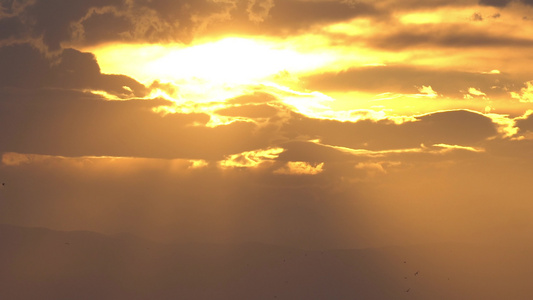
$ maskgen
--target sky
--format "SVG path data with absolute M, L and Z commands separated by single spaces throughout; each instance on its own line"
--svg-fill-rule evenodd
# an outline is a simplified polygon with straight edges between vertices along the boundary
M 0 223 L 64 230 L 86 230 L 109 234 L 125 232 L 160 241 L 233 243 L 251 241 L 309 249 L 363 248 L 430 243 L 467 243 L 533 246 L 533 205 L 530 187 L 533 163 L 533 2 L 529 0 L 343 0 L 110 0 L 0 0 L 0 180 L 5 183 L 0 190 Z

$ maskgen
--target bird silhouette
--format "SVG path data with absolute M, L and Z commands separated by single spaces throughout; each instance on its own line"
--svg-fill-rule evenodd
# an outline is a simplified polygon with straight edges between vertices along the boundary
M 419 271 L 416 271 L 414 274 L 416 277 L 419 273 Z
M 405 291 L 408 292 L 410 291 L 410 288 L 409 288 Z

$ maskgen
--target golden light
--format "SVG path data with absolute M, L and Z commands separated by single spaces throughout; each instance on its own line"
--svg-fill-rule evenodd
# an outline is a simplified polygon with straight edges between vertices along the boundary
M 109 45 L 96 49 L 87 49 L 95 53 L 104 73 L 125 73 L 145 83 L 149 83 L 155 79 L 167 82 L 195 81 L 223 84 L 249 84 L 284 71 L 295 73 L 310 71 L 326 66 L 335 59 L 327 53 L 309 51 L 304 53 L 291 43 L 277 43 L 272 41 L 235 37 L 230 37 L 216 41 L 190 45 L 177 44 L 159 45 L 133 45 L 123 46 Z
M 242 153 L 231 155 L 225 160 L 219 162 L 219 166 L 222 168 L 226 168 L 243 167 L 251 168 L 259 166 L 261 163 L 274 160 L 285 150 L 278 147 L 276 148 L 262 149 L 250 151 L 246 151 Z
M 320 67 L 327 62 L 327 58 L 317 54 L 302 54 L 290 49 L 283 48 L 250 39 L 240 38 L 226 38 L 218 41 L 185 48 L 172 49 L 165 55 L 147 65 L 147 72 L 171 80 L 191 78 L 197 78 L 219 83 L 249 83 L 275 74 L 286 70 L 292 72 L 299 72 Z
M 283 167 L 274 171 L 275 174 L 296 175 L 316 175 L 322 173 L 324 164 L 325 163 L 313 164 L 307 162 L 297 161 L 290 161 Z

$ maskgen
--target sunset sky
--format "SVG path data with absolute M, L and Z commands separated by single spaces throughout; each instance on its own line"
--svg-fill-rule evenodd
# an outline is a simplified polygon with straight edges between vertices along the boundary
M 344 1 L 324 0 L 2 0 L 0 12 L 0 180 L 6 184 L 0 188 L 0 223 L 64 230 L 86 230 L 109 234 L 125 232 L 160 241 L 233 243 L 251 241 L 309 249 L 358 248 L 445 242 L 533 246 L 533 206 L 531 186 L 533 157 L 533 0 L 348 0 Z

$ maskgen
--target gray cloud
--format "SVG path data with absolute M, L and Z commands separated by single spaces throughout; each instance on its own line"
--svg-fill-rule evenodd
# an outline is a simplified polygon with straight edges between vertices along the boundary
M 367 40 L 368 45 L 382 49 L 395 50 L 401 50 L 413 47 L 446 47 L 461 48 L 484 47 L 507 47 L 511 46 L 518 47 L 529 47 L 533 46 L 533 40 L 525 38 L 521 38 L 506 36 L 494 35 L 484 31 L 480 31 L 473 29 L 468 30 L 463 26 L 431 26 L 426 25 L 422 26 L 413 26 L 401 29 L 389 34 L 379 34 Z
M 238 106 L 230 107 L 218 110 L 214 113 L 225 116 L 239 117 L 254 118 L 267 118 L 274 117 L 277 113 L 277 109 L 268 105 L 244 105 Z
M 301 33 L 319 26 L 327 24 L 345 21 L 359 17 L 381 17 L 388 13 L 376 9 L 373 4 L 356 1 L 317 1 L 295 0 L 286 0 L 282 1 L 273 1 L 263 13 L 259 18 L 249 11 L 249 1 L 237 1 L 235 7 L 230 13 L 230 18 L 215 23 L 211 23 L 206 29 L 205 34 L 212 35 L 225 35 L 229 33 L 284 36 Z
M 479 4 L 489 6 L 500 7 L 504 7 L 508 5 L 513 0 L 480 0 L 479 3 Z
M 143 100 L 109 101 L 82 93 L 54 90 L 32 90 L 23 92 L 3 88 L 2 93 L 0 127 L 5 129 L 1 139 L 0 151 L 71 156 L 98 155 L 173 158 L 187 158 L 222 159 L 226 155 L 269 147 L 269 128 L 259 129 L 255 124 L 248 122 L 237 122 L 213 128 L 204 126 L 211 119 L 205 114 L 171 114 L 164 116 L 151 112 L 154 107 L 173 104 L 165 100 Z
M 519 131 L 518 133 L 521 134 L 529 133 L 533 133 L 533 114 L 530 114 L 525 117 L 526 118 L 521 118 L 516 120 L 516 127 L 518 127 Z
M 295 116 L 286 126 L 284 130 L 317 139 L 329 145 L 348 147 L 354 149 L 382 150 L 418 148 L 422 144 L 429 146 L 441 143 L 454 145 L 474 146 L 497 134 L 496 125 L 488 117 L 468 111 L 449 111 L 429 114 L 417 117 L 417 121 L 398 124 L 388 120 L 382 120 L 378 121 L 366 120 L 355 122 L 343 122 L 331 120 L 321 120 Z
M 73 49 L 65 49 L 57 56 L 50 59 L 30 44 L 17 44 L 8 46 L 0 47 L 0 63 L 3 67 L 0 71 L 0 87 L 37 88 L 57 88 L 82 90 L 83 89 L 102 90 L 119 97 L 144 96 L 150 91 L 144 85 L 125 75 L 116 75 L 102 74 L 94 55 L 87 53 L 83 53 Z
M 437 69 L 399 65 L 391 65 L 389 66 L 375 66 L 354 68 L 336 73 L 328 73 L 313 75 L 302 79 L 305 86 L 310 89 L 325 91 L 368 91 L 378 93 L 390 92 L 394 93 L 417 94 L 422 86 L 431 86 L 437 93 L 447 97 L 462 99 L 464 95 L 468 93 L 468 88 L 476 88 L 491 97 L 501 97 L 507 95 L 511 91 L 519 92 L 528 78 L 514 78 L 507 74 L 487 74 L 441 69 Z
M 282 1 L 250 1 L 246 0 L 224 1 L 212 1 L 206 0 L 198 1 L 182 0 L 178 1 L 168 0 L 146 1 L 141 0 L 127 1 L 108 1 L 96 0 L 86 1 L 80 5 L 71 1 L 61 0 L 48 1 L 36 0 L 14 11 L 10 3 L 4 4 L 5 9 L 14 12 L 0 18 L 0 22 L 9 29 L 0 34 L 0 38 L 24 41 L 41 39 L 48 49 L 56 51 L 60 49 L 62 43 L 69 43 L 89 45 L 113 41 L 132 42 L 157 42 L 174 41 L 189 42 L 200 34 L 226 34 L 230 33 L 289 34 L 308 29 L 317 25 L 343 21 L 360 16 L 369 16 L 382 14 L 373 5 L 359 2 L 315 1 L 292 0 Z
M 154 113 L 152 108 L 172 104 L 164 100 L 105 101 L 98 97 L 76 92 L 46 90 L 20 91 L 5 88 L 2 92 L 1 126 L 4 130 L 0 151 L 70 156 L 128 156 L 163 158 L 178 158 L 220 160 L 228 155 L 272 147 L 289 147 L 293 149 L 297 144 L 284 143 L 306 139 L 320 139 L 324 145 L 341 146 L 356 149 L 381 150 L 419 148 L 422 143 L 428 146 L 441 143 L 454 145 L 475 146 L 496 134 L 496 125 L 487 117 L 468 111 L 450 111 L 418 116 L 415 121 L 397 124 L 389 120 L 348 122 L 315 119 L 289 112 L 285 107 L 262 105 L 249 105 L 221 110 L 226 115 L 263 118 L 263 125 L 241 121 L 215 127 L 205 126 L 210 118 L 205 114 L 171 114 L 164 116 Z M 301 152 L 292 150 L 288 153 L 294 160 L 309 160 L 314 152 L 327 159 L 348 158 L 332 150 L 311 145 Z
M 310 26 L 338 22 L 345 21 L 360 16 L 371 16 L 381 14 L 378 10 L 371 5 L 354 1 L 350 2 L 326 1 L 304 1 L 292 0 L 290 1 L 277 1 L 271 10 L 269 16 L 266 20 L 266 25 L 273 27 L 279 26 L 279 30 L 288 30 L 305 29 Z
M 148 1 L 112 1 L 94 0 L 77 3 L 71 1 L 61 0 L 47 1 L 38 0 L 28 3 L 18 9 L 13 8 L 17 2 L 3 2 L 4 11 L 12 12 L 0 20 L 11 27 L 10 33 L 3 33 L 5 38 L 10 38 L 20 41 L 37 40 L 41 39 L 44 44 L 49 50 L 56 51 L 60 49 L 62 43 L 68 42 L 83 43 L 87 44 L 111 41 L 135 41 L 154 42 L 166 40 L 177 41 L 189 41 L 195 31 L 204 26 L 214 16 L 224 14 L 231 5 L 225 2 L 201 1 L 172 1 L 168 0 Z
M 84 17 L 90 9 L 100 8 L 109 5 L 115 5 L 120 4 L 120 1 L 110 1 L 98 0 L 84 1 L 81 3 L 71 1 L 61 0 L 45 1 L 37 0 L 29 2 L 15 11 L 14 8 L 19 1 L 9 2 L 3 2 L 3 7 L 9 11 L 12 11 L 15 17 L 18 18 L 17 27 L 19 29 L 11 34 L 13 38 L 25 40 L 42 38 L 43 43 L 51 50 L 59 50 L 61 47 L 61 42 L 68 41 L 71 35 L 71 25 Z
M 384 5 L 388 10 L 395 11 L 399 10 L 428 9 L 444 7 L 456 7 L 469 6 L 477 3 L 477 0 L 384 0 L 380 1 L 380 5 Z M 375 1 L 369 0 L 364 1 L 370 3 L 375 3 Z
M 319 163 L 326 162 L 327 164 L 332 163 L 350 163 L 354 164 L 363 160 L 349 153 L 340 151 L 340 150 L 311 142 L 303 141 L 293 141 L 280 144 L 285 150 L 278 158 L 279 161 L 302 161 L 314 163 Z
M 533 6 L 533 1 L 531 0 L 480 0 L 479 3 L 481 5 L 492 6 L 496 7 L 503 8 L 509 5 L 510 3 L 515 2 L 519 2 L 526 5 L 530 5 Z

